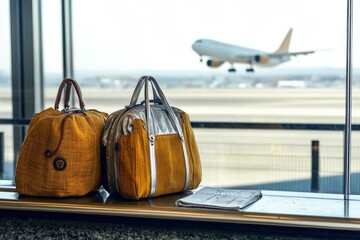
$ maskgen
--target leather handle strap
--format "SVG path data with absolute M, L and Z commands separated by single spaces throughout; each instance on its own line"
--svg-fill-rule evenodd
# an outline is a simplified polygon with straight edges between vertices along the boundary
M 185 181 L 183 191 L 185 191 L 188 189 L 190 181 L 190 171 L 189 160 L 187 152 L 187 149 L 182 129 L 180 123 L 175 115 L 174 111 L 169 104 L 165 96 L 157 82 L 153 77 L 149 76 L 144 77 L 140 78 L 137 88 L 141 88 L 145 83 L 145 90 L 144 88 L 145 96 L 146 125 L 148 133 L 149 146 L 150 162 L 150 174 L 151 172 L 150 192 L 148 197 L 152 197 L 155 195 L 157 182 L 156 152 L 155 149 L 155 137 L 154 121 L 150 105 L 149 94 L 149 84 L 151 84 L 153 89 L 159 97 L 168 115 L 170 121 L 178 135 L 181 141 L 182 148 L 183 152 L 185 169 Z M 134 94 L 141 93 L 139 89 L 134 90 Z M 139 96 L 133 96 L 134 100 Z
M 162 101 L 157 90 L 154 86 L 154 84 L 152 80 L 156 80 L 152 77 L 148 76 L 141 76 L 136 86 L 131 99 L 128 107 L 130 108 L 136 105 L 137 102 L 141 91 L 144 85 L 145 81 L 150 81 L 152 85 L 153 97 L 153 102 L 156 103 L 161 103 Z
M 175 129 L 179 136 L 179 137 L 183 139 L 183 133 L 180 125 L 176 119 L 175 114 L 169 104 L 165 96 L 157 82 L 152 76 L 141 76 L 132 96 L 129 107 L 135 106 L 142 88 L 145 83 L 145 106 L 147 114 L 147 119 L 149 139 L 156 137 L 153 128 L 154 128 L 151 117 L 149 94 L 149 88 L 148 83 L 151 83 L 152 88 L 154 96 L 154 100 L 159 101 L 163 104 L 168 114 L 170 121 L 173 125 L 174 129 Z
M 70 99 L 70 97 L 72 85 L 70 82 L 66 84 L 65 96 L 64 103 L 64 107 L 65 109 L 69 109 L 70 107 L 70 103 L 69 105 Z
M 189 160 L 186 145 L 185 140 L 182 129 L 180 123 L 175 119 L 177 119 L 174 112 L 169 103 L 168 103 L 166 98 L 160 87 L 155 79 L 151 77 L 147 78 L 152 82 L 153 86 L 157 91 L 157 93 L 162 101 L 163 104 L 168 113 L 170 121 L 171 121 L 179 136 L 180 137 L 183 151 L 185 168 L 185 174 L 186 174 L 184 187 L 183 190 L 184 191 L 188 190 L 189 185 L 190 181 L 190 171 Z M 149 102 L 146 103 L 149 104 Z
M 153 81 L 153 85 L 154 87 L 157 91 L 157 93 L 159 96 L 169 115 L 169 118 L 172 123 L 174 127 L 177 131 L 181 139 L 184 139 L 184 135 L 183 134 L 182 129 L 178 121 L 176 121 L 176 117 L 174 112 L 167 100 L 165 96 L 160 87 L 155 79 L 151 77 Z
M 63 91 L 66 85 L 65 101 L 64 105 L 65 109 L 69 109 L 70 91 L 72 86 L 75 90 L 78 97 L 79 102 L 81 110 L 85 110 L 85 105 L 83 100 L 82 95 L 79 84 L 73 79 L 69 78 L 67 78 L 63 80 L 58 90 L 58 91 L 54 106 L 55 109 L 59 109 L 59 105 Z

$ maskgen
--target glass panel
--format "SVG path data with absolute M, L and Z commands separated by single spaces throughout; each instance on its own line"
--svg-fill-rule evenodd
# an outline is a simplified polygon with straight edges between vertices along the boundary
M 246 189 L 258 189 L 296 191 L 303 191 L 307 192 L 311 191 L 312 186 L 322 192 L 342 193 L 342 168 L 339 168 L 342 164 L 343 153 L 341 132 L 330 131 L 268 130 L 223 130 L 195 129 L 198 143 L 202 158 L 203 176 L 202 184 L 210 186 L 228 187 Z M 318 153 L 312 151 L 312 142 L 317 140 L 320 144 L 320 149 Z M 315 173 L 316 167 L 314 159 L 317 155 L 319 159 L 317 166 L 321 169 Z
M 158 80 L 171 104 L 189 113 L 192 121 L 221 122 L 336 124 L 344 124 L 346 25 L 346 2 L 337 0 L 331 2 L 323 0 L 311 1 L 262 0 L 250 1 L 227 0 L 223 1 L 146 1 L 138 0 L 129 2 L 115 1 L 91 1 L 79 0 L 73 2 L 73 23 L 76 78 L 82 87 L 86 106 L 111 113 L 127 105 L 138 78 L 142 75 L 152 75 Z M 342 173 L 343 137 L 341 131 L 277 130 L 260 130 L 195 129 L 202 158 L 204 175 L 203 186 L 244 187 L 300 191 L 309 191 L 312 177 L 311 156 L 311 140 L 320 140 L 320 178 L 316 192 L 342 192 Z M 231 46 L 229 51 L 224 47 L 212 53 L 203 54 L 202 58 L 191 48 L 197 39 L 211 39 L 249 48 L 245 50 Z M 289 29 L 293 29 L 289 51 L 301 55 L 291 58 L 286 52 L 286 35 Z M 246 64 L 230 64 L 234 61 L 242 61 Z M 206 49 L 213 49 L 210 42 Z M 254 53 L 253 49 L 263 50 Z M 198 48 L 194 47 L 197 52 L 202 53 Z M 280 61 L 286 61 L 274 67 Z
M 360 39 L 360 30 L 356 28 L 360 27 L 360 18 L 359 14 L 360 8 L 358 1 L 354 1 L 353 10 L 353 49 L 352 53 L 353 65 L 353 73 L 352 78 L 353 82 L 352 95 L 352 120 L 353 124 L 360 125 L 360 53 L 359 55 L 360 45 L 359 43 Z M 351 169 L 350 190 L 350 194 L 360 194 L 360 129 L 353 129 L 352 136 L 351 160 L 350 169 Z
M 12 107 L 12 99 L 11 76 L 11 54 L 10 31 L 10 19 L 9 0 L 0 0 L 0 36 L 2 36 L 0 39 L 0 50 L 1 54 L 0 61 L 0 101 L 1 105 L 0 114 L 0 118 L 11 119 L 13 110 Z M 13 179 L 14 164 L 13 159 L 14 159 L 13 148 L 13 141 L 12 126 L 0 124 L 0 179 Z
M 44 107 L 46 108 L 54 106 L 57 88 L 61 81 L 63 76 L 62 49 L 62 40 L 61 5 L 61 0 L 56 0 L 54 1 L 42 1 L 42 15 L 43 47 L 43 58 L 44 80 L 44 98 L 45 96 Z

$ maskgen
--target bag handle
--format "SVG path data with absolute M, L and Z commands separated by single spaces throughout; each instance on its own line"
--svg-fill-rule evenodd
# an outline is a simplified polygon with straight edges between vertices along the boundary
M 181 126 L 175 115 L 174 111 L 170 106 L 165 96 L 157 82 L 153 77 L 149 76 L 144 76 L 140 78 L 138 83 L 135 89 L 131 100 L 130 107 L 135 105 L 142 87 L 145 83 L 145 100 L 146 122 L 146 126 L 148 133 L 149 146 L 150 158 L 150 169 L 151 177 L 150 192 L 148 197 L 153 197 L 156 191 L 156 167 L 155 144 L 155 127 L 153 123 L 153 119 L 150 105 L 149 94 L 149 83 L 151 83 L 153 88 L 164 106 L 169 118 L 181 141 L 182 148 L 184 157 L 185 171 L 185 183 L 183 189 L 184 192 L 188 189 L 190 180 L 190 172 L 189 161 L 187 153 L 187 150 L 183 133 Z
M 136 86 L 129 104 L 128 107 L 129 108 L 130 108 L 136 105 L 141 91 L 146 80 L 148 76 L 141 76 Z M 162 103 L 162 101 L 157 90 L 154 86 L 153 82 L 151 80 L 152 85 L 153 97 L 153 102 L 156 103 Z M 151 78 L 155 80 L 155 79 L 151 77 Z
M 169 115 L 169 118 L 178 134 L 181 139 L 183 140 L 184 138 L 182 130 L 180 123 L 175 119 L 177 119 L 173 110 L 167 100 L 165 96 L 157 82 L 154 78 L 150 76 L 150 78 L 152 81 L 152 83 L 158 94 L 163 104 Z M 150 104 L 148 102 L 148 104 L 150 108 Z
M 78 97 L 80 106 L 82 112 L 85 112 L 85 105 L 83 100 L 82 95 L 79 84 L 73 79 L 69 78 L 67 78 L 63 80 L 58 90 L 58 91 L 54 106 L 54 109 L 58 110 L 59 109 L 59 105 L 64 88 L 67 87 L 66 89 L 64 105 L 65 111 L 69 109 L 69 103 L 71 88 L 72 87 L 74 88 Z
M 71 78 L 67 78 L 62 81 L 62 82 L 58 90 L 58 91 L 54 107 L 54 109 L 58 110 L 61 97 L 65 87 L 66 85 L 66 88 L 64 106 L 65 107 L 63 111 L 67 113 L 63 118 L 60 125 L 60 137 L 57 145 L 55 149 L 51 150 L 47 149 L 44 153 L 47 158 L 50 158 L 56 154 L 59 149 L 63 139 L 65 122 L 68 118 L 74 111 L 69 110 L 69 102 L 71 90 L 71 87 L 74 87 L 79 99 L 80 107 L 80 111 L 84 113 L 85 113 L 85 105 L 82 98 L 82 94 L 79 86 L 77 82 Z
M 184 138 L 183 134 L 182 129 L 179 123 L 176 119 L 175 113 L 169 104 L 165 96 L 157 82 L 152 76 L 141 76 L 134 91 L 128 108 L 130 108 L 136 105 L 140 93 L 145 83 L 144 95 L 145 93 L 145 107 L 146 113 L 148 134 L 149 140 L 154 141 L 155 137 L 155 133 L 153 121 L 151 116 L 149 92 L 149 83 L 151 83 L 153 91 L 154 97 L 154 102 L 161 102 L 164 106 L 168 114 L 171 123 L 181 139 Z

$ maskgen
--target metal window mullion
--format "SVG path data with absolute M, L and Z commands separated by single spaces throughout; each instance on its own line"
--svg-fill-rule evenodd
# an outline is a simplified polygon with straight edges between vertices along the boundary
M 69 77 L 73 77 L 73 46 L 72 42 L 73 38 L 72 33 L 72 15 L 71 0 L 62 0 L 62 33 L 63 55 L 63 76 L 64 78 Z
M 12 70 L 11 74 L 12 78 L 12 96 L 13 114 L 13 118 L 21 119 L 24 114 L 23 110 L 24 98 L 22 93 L 23 85 L 23 62 L 21 57 L 22 55 L 22 46 L 21 42 L 22 36 L 22 24 L 21 1 L 15 0 L 10 2 L 10 10 L 11 32 L 11 66 Z M 19 149 L 25 136 L 25 132 L 26 128 L 23 126 L 13 126 L 13 143 L 14 161 L 13 168 L 15 169 L 16 164 L 15 160 Z
M 12 69 L 12 90 L 13 118 L 18 119 L 29 119 L 37 112 L 43 109 L 43 80 L 42 57 L 41 26 L 41 9 L 40 0 L 11 0 L 10 5 L 11 33 L 11 47 Z M 14 126 L 14 157 L 15 159 L 25 136 L 26 127 L 22 126 Z
M 353 19 L 353 0 L 347 0 L 347 34 L 346 57 L 346 105 L 344 139 L 344 166 L 343 181 L 343 185 L 344 199 L 347 200 L 349 199 L 350 191 L 350 174 L 351 168 L 350 170 L 351 152 L 351 142 L 352 112 L 351 114 L 352 106 L 352 41 Z
M 61 5 L 62 11 L 62 35 L 63 57 L 63 78 L 74 78 L 73 61 L 73 45 L 72 40 L 73 42 L 72 27 L 72 5 L 71 0 L 62 0 L 62 7 Z M 75 102 L 75 95 L 73 91 L 72 92 L 71 105 L 74 106 Z

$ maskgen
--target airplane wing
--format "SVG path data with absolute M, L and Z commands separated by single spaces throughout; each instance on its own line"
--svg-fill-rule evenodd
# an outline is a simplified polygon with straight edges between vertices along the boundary
M 276 57 L 289 56 L 306 55 L 315 53 L 315 50 L 311 50 L 313 51 L 307 51 L 291 52 L 286 52 L 282 53 L 280 52 L 268 54 L 266 54 L 270 57 Z
M 276 52 L 272 53 L 258 52 L 253 54 L 255 55 L 236 55 L 236 57 L 233 63 L 249 63 L 251 67 L 246 71 L 253 71 L 252 64 L 257 65 L 262 67 L 266 67 L 275 66 L 284 62 L 289 61 L 292 57 L 300 55 L 305 55 L 312 54 L 316 51 L 314 50 L 309 51 L 289 52 Z
M 279 57 L 280 58 L 286 56 L 290 56 L 306 55 L 315 53 L 315 50 L 312 50 L 310 51 L 289 52 L 282 52 L 284 53 L 278 52 L 272 53 L 260 52 L 256 54 L 256 53 L 249 55 L 251 54 L 245 54 L 247 55 L 241 54 L 235 55 L 233 60 L 235 61 L 233 62 L 248 62 L 255 58 L 259 57 L 264 56 L 271 58 L 275 58 Z

